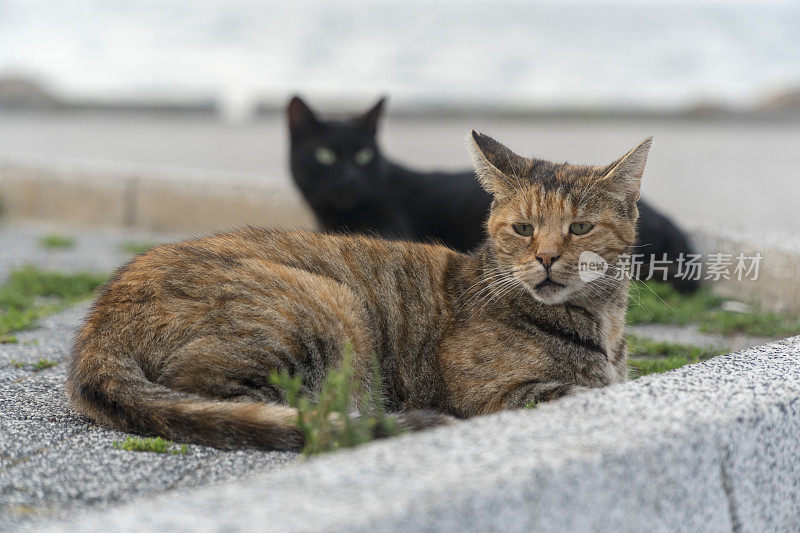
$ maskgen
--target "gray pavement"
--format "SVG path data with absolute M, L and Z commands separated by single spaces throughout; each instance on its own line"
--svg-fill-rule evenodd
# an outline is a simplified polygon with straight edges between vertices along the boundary
M 23 524 L 36 523 L 41 519 L 73 514 L 86 507 L 129 501 L 147 494 L 234 478 L 241 479 L 256 473 L 279 468 L 294 461 L 295 454 L 275 452 L 241 451 L 225 452 L 201 446 L 189 446 L 186 455 L 173 455 L 131 452 L 115 449 L 113 443 L 124 439 L 127 435 L 99 427 L 78 416 L 69 406 L 63 392 L 66 368 L 63 362 L 73 335 L 87 309 L 85 304 L 40 321 L 42 326 L 35 331 L 18 333 L 20 344 L 0 345 L 0 493 L 0 530 L 13 530 Z M 57 366 L 38 372 L 28 366 L 41 358 L 59 362 Z
M 22 223 L 0 223 L 0 282 L 4 281 L 12 269 L 28 265 L 35 265 L 40 268 L 68 272 L 110 272 L 131 258 L 131 254 L 122 248 L 123 244 L 133 242 L 167 242 L 179 238 L 174 235 L 115 229 L 77 229 L 49 223 L 36 223 L 27 221 Z M 76 246 L 66 249 L 50 249 L 41 245 L 40 238 L 50 235 L 59 235 L 73 238 Z

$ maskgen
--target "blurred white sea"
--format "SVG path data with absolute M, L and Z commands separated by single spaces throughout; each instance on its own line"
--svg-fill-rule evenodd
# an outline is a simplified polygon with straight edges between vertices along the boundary
M 743 106 L 775 90 L 800 85 L 800 2 L 779 1 L 669 0 L 564 1 L 462 0 L 306 0 L 284 1 L 212 0 L 0 0 L 0 74 L 29 75 L 64 96 L 99 99 L 138 98 L 174 99 L 213 98 L 234 109 L 247 107 L 258 99 L 280 102 L 291 92 L 300 91 L 319 99 L 351 97 L 353 101 L 391 92 L 396 106 L 435 103 L 538 107 L 549 106 L 633 106 L 667 110 L 708 100 Z

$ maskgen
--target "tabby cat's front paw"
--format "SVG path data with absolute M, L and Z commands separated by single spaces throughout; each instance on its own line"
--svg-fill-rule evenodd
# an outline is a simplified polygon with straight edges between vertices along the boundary
M 412 410 L 397 415 L 397 421 L 399 426 L 403 429 L 410 431 L 419 431 L 439 426 L 450 425 L 456 423 L 458 419 L 438 411 L 430 410 Z
M 584 393 L 591 390 L 593 388 L 580 385 L 570 385 L 565 392 L 563 396 L 571 396 Z
M 579 394 L 590 390 L 590 388 L 572 383 L 560 382 L 551 382 L 547 383 L 536 383 L 518 392 L 511 407 L 522 407 L 529 408 L 542 403 L 546 403 L 564 397 Z

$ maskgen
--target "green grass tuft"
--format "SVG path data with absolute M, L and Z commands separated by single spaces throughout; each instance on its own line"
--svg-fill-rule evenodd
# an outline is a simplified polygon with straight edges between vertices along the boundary
M 670 357 L 651 359 L 652 358 L 629 358 L 629 365 L 632 370 L 632 378 L 638 377 L 654 373 L 661 373 L 676 369 L 691 363 L 698 362 L 683 356 L 670 356 Z
M 120 244 L 120 249 L 122 252 L 134 255 L 146 252 L 156 246 L 158 244 L 153 242 L 139 241 L 127 241 Z
M 39 359 L 33 366 L 33 370 L 38 371 L 43 370 L 57 365 L 58 363 L 54 361 L 47 359 Z
M 95 289 L 107 280 L 107 276 L 103 274 L 81 273 L 71 274 L 47 271 L 28 266 L 12 271 L 7 281 L 0 286 L 0 337 L 18 331 L 32 329 L 39 318 L 60 310 L 71 304 L 91 297 Z
M 6 334 L 0 336 L 0 344 L 16 344 L 19 342 L 17 337 L 13 335 Z
M 45 358 L 41 358 L 36 363 L 30 364 L 24 362 L 16 361 L 15 359 L 11 359 L 11 364 L 18 368 L 22 368 L 30 366 L 33 371 L 39 371 L 56 366 L 59 363 Z
M 629 356 L 634 357 L 660 357 L 683 356 L 693 359 L 703 360 L 725 352 L 711 348 L 660 341 L 656 341 L 631 335 L 627 335 L 627 343 Z
M 786 337 L 800 334 L 800 322 L 796 318 L 776 313 L 759 311 L 752 313 L 741 313 L 725 311 L 719 311 L 707 315 L 700 323 L 699 330 L 703 332 L 716 332 L 729 335 L 734 334 L 741 334 L 765 337 Z
M 151 438 L 133 437 L 128 437 L 124 442 L 113 442 L 113 447 L 119 449 L 130 451 L 142 452 L 165 453 L 176 455 L 179 454 L 185 455 L 189 448 L 184 444 L 177 448 L 173 441 L 164 439 L 160 437 Z
M 697 324 L 700 331 L 727 335 L 742 334 L 766 337 L 783 337 L 800 334 L 800 319 L 790 315 L 763 311 L 754 306 L 753 312 L 743 313 L 723 310 L 721 306 L 725 299 L 712 293 L 710 287 L 702 287 L 693 294 L 683 294 L 676 292 L 669 284 L 650 281 L 646 282 L 634 282 L 631 289 L 631 297 L 627 314 L 627 323 L 632 324 L 657 323 L 678 325 Z
M 272 373 L 270 382 L 285 392 L 288 403 L 298 410 L 296 424 L 304 436 L 304 454 L 311 455 L 359 445 L 374 440 L 376 428 L 380 427 L 383 433 L 390 436 L 399 434 L 400 430 L 393 418 L 385 414 L 381 394 L 381 380 L 377 362 L 373 361 L 373 395 L 366 393 L 361 397 L 361 410 L 356 416 L 352 412 L 352 399 L 357 393 L 357 384 L 352 370 L 353 348 L 349 343 L 344 347 L 342 363 L 338 370 L 331 370 L 323 383 L 315 404 L 302 394 L 302 377 L 292 376 L 285 370 L 280 373 Z M 370 404 L 374 410 L 369 410 Z
M 699 362 L 724 353 L 724 350 L 675 343 L 655 341 L 634 336 L 628 335 L 628 342 L 629 364 L 632 369 L 632 378 L 653 373 L 665 372 L 692 363 Z
M 49 249 L 70 249 L 74 247 L 76 243 L 75 239 L 69 236 L 58 234 L 48 234 L 40 238 L 40 245 Z

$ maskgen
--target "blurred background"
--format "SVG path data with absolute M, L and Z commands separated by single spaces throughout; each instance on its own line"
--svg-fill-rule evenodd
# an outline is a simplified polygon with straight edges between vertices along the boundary
M 389 156 L 415 169 L 463 169 L 470 166 L 463 140 L 470 129 L 484 130 L 523 154 L 579 162 L 609 162 L 649 134 L 656 139 L 644 182 L 644 195 L 678 220 L 705 220 L 724 227 L 742 226 L 789 232 L 800 229 L 795 209 L 800 189 L 796 156 L 800 143 L 800 3 L 787 1 L 645 0 L 586 1 L 508 0 L 297 0 L 289 2 L 230 0 L 0 0 L 0 197 L 7 217 L 52 219 L 67 223 L 135 227 L 151 230 L 202 231 L 244 223 L 307 225 L 312 220 L 292 187 L 287 165 L 286 102 L 297 93 L 324 115 L 366 111 L 381 95 L 388 95 L 388 113 L 381 126 L 382 147 Z

